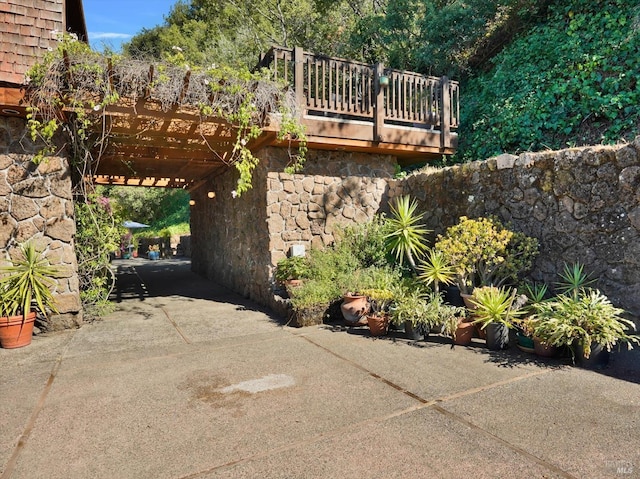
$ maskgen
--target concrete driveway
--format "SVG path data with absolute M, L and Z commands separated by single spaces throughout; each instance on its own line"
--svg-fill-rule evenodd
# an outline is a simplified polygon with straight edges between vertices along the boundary
M 116 262 L 121 272 L 118 310 L 104 319 L 77 330 L 38 336 L 28 348 L 0 351 L 0 479 L 187 478 L 608 478 L 640 477 L 640 357 L 636 351 L 615 354 L 610 368 L 601 373 L 568 366 L 561 360 L 540 360 L 514 349 L 493 354 L 479 344 L 452 349 L 445 338 L 415 343 L 402 339 L 400 333 L 379 339 L 370 338 L 366 329 L 347 329 L 335 324 L 294 330 L 254 304 L 190 272 L 188 262 L 180 260 L 147 261 L 142 259 Z

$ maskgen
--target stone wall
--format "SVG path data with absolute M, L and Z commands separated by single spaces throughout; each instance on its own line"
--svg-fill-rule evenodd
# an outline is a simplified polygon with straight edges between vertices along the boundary
M 287 150 L 268 147 L 259 153 L 261 162 L 254 176 L 254 188 L 240 198 L 231 198 L 237 175 L 230 170 L 195 192 L 192 222 L 194 269 L 261 303 L 273 306 L 273 267 L 286 256 L 293 245 L 323 247 L 332 243 L 337 225 L 370 220 L 374 214 L 388 210 L 389 199 L 408 194 L 418 199 L 428 227 L 434 231 L 431 240 L 464 215 L 471 217 L 495 215 L 518 230 L 539 239 L 541 251 L 531 276 L 552 285 L 565 264 L 580 261 L 597 280 L 597 285 L 619 306 L 640 315 L 640 141 L 639 137 L 633 144 L 570 149 L 556 152 L 528 153 L 519 156 L 505 155 L 488 160 L 440 169 L 427 169 L 398 180 L 392 179 L 396 160 L 390 156 L 310 150 L 303 174 L 290 175 L 282 172 L 287 160 Z M 207 198 L 208 191 L 216 191 L 215 199 Z
M 233 168 L 192 192 L 193 205 L 191 213 L 192 249 L 192 266 L 193 270 L 221 283 L 242 294 L 264 304 L 273 306 L 273 270 L 278 261 L 286 256 L 293 245 L 304 245 L 307 251 L 311 246 L 324 246 L 333 242 L 336 225 L 356 221 L 361 222 L 369 220 L 377 213 L 387 190 L 387 180 L 393 176 L 395 159 L 389 156 L 342 152 L 310 151 L 303 172 L 295 175 L 282 173 L 289 157 L 286 149 L 269 147 L 257 152 L 261 162 L 254 173 L 253 188 L 238 198 L 231 196 L 237 180 L 237 174 Z M 215 192 L 215 198 L 209 198 L 209 192 Z
M 633 144 L 569 149 L 555 152 L 527 153 L 518 156 L 504 155 L 489 160 L 415 174 L 391 184 L 390 196 L 409 194 L 419 199 L 429 227 L 439 233 L 465 215 L 471 217 L 495 215 L 504 221 L 511 222 L 514 228 L 539 239 L 541 252 L 532 274 L 534 279 L 553 284 L 565 263 L 581 262 L 597 281 L 598 285 L 615 304 L 635 314 L 640 314 L 640 136 Z
M 28 240 L 34 241 L 37 248 L 42 250 L 52 265 L 60 266 L 61 273 L 54 290 L 58 309 L 61 314 L 50 318 L 50 322 L 41 326 L 55 330 L 79 325 L 82 318 L 79 297 L 79 287 L 74 243 L 75 225 L 71 185 L 68 166 L 65 158 L 57 156 L 48 158 L 39 165 L 34 165 L 31 161 L 36 148 L 25 134 L 25 121 L 17 117 L 0 117 L 0 261 L 16 255 L 16 247 L 21 243 Z

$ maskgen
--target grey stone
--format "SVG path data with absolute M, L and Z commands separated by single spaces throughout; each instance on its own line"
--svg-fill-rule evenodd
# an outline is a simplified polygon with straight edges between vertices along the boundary
M 635 148 L 631 146 L 627 146 L 617 150 L 615 155 L 616 161 L 620 168 L 624 168 L 630 166 L 638 164 L 638 153 Z
M 494 158 L 497 164 L 497 170 L 505 169 L 509 169 L 513 168 L 518 158 L 517 156 L 508 154 L 502 154 Z

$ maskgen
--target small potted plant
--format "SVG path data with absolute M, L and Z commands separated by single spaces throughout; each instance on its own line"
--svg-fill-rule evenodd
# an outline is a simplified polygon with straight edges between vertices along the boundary
M 413 285 L 414 287 L 401 286 L 394 289 L 393 293 L 394 299 L 393 304 L 390 308 L 390 322 L 398 326 L 404 326 L 405 333 L 408 339 L 417 340 L 427 336 L 434 321 L 433 314 L 433 308 L 430 308 L 430 304 L 428 298 L 420 288 Z
M 384 335 L 387 333 L 389 322 L 389 310 L 393 297 L 393 293 L 388 289 L 367 289 L 362 292 L 368 297 L 370 305 L 370 311 L 367 316 L 367 320 L 370 330 L 372 336 L 379 336 Z
M 588 368 L 603 368 L 608 364 L 610 351 L 617 343 L 626 343 L 631 350 L 633 343 L 640 344 L 640 337 L 627 333 L 631 330 L 636 330 L 633 322 L 622 317 L 623 310 L 615 307 L 603 293 L 596 289 L 583 288 L 573 294 L 561 294 L 550 300 L 536 306 L 537 313 L 532 321 L 534 336 L 554 347 L 568 346 L 571 350 L 576 362 Z
M 464 307 L 458 307 L 445 304 L 439 305 L 439 320 L 442 325 L 442 332 L 452 338 L 454 344 L 465 346 L 471 344 L 475 327 L 473 323 L 468 321 L 466 317 L 467 311 Z
M 486 330 L 486 337 L 487 347 L 492 350 L 500 350 L 508 348 L 509 333 L 509 329 L 514 326 L 514 321 L 525 312 L 518 307 L 516 302 L 517 294 L 515 290 L 508 289 L 510 288 L 489 286 L 488 287 L 475 288 L 471 299 L 476 309 L 473 311 L 474 323 L 479 326 L 482 330 Z
M 50 289 L 54 283 L 53 279 L 58 273 L 58 269 L 51 266 L 42 253 L 37 251 L 32 243 L 21 244 L 19 251 L 19 256 L 10 262 L 11 264 L 0 269 L 1 276 L 0 281 L 0 346 L 4 348 L 17 348 L 30 345 L 37 311 L 45 316 L 49 311 L 57 312 L 54 299 Z
M 290 256 L 279 261 L 275 269 L 274 276 L 276 280 L 289 287 L 294 287 L 299 285 L 302 279 L 308 277 L 310 270 L 307 258 L 303 256 Z
M 523 317 L 514 319 L 514 324 L 516 331 L 517 344 L 518 348 L 525 352 L 531 353 L 535 353 L 534 345 L 533 330 L 531 320 L 535 313 L 536 306 L 547 300 L 548 288 L 545 283 L 535 283 L 526 282 L 519 291 L 526 297 L 526 302 L 522 307 L 523 312 Z

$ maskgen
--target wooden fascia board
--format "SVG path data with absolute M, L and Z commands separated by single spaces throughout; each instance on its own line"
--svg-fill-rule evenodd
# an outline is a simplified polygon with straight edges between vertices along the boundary
M 24 99 L 24 90 L 19 87 L 14 87 L 0 86 L 0 107 L 4 108 L 13 109 L 23 114 L 26 112 L 26 105 Z

